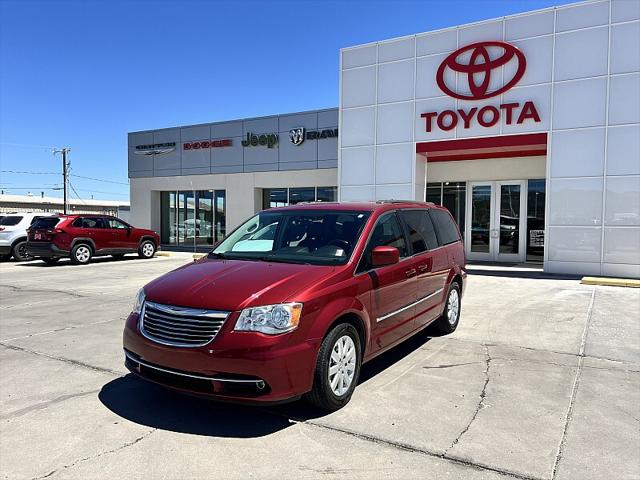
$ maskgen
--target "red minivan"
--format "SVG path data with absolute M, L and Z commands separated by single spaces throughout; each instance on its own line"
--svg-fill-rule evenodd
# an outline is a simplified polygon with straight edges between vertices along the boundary
M 361 365 L 433 323 L 442 333 L 454 332 L 459 322 L 461 296 L 466 280 L 464 251 L 459 230 L 448 211 L 429 203 L 388 201 L 371 203 L 326 203 L 302 204 L 262 211 L 241 225 L 205 257 L 159 277 L 140 290 L 125 325 L 123 338 L 126 367 L 143 378 L 175 389 L 227 400 L 260 403 L 279 402 L 304 397 L 325 410 L 339 409 L 349 401 L 358 380 Z
M 128 253 L 137 253 L 144 258 L 149 258 L 153 257 L 160 244 L 160 239 L 157 233 L 152 230 L 137 228 L 113 216 L 93 214 L 78 214 L 43 217 L 35 221 L 27 231 L 28 236 L 26 247 L 28 254 L 49 264 L 55 264 L 60 258 L 69 257 L 74 264 L 88 264 L 93 256 L 111 255 L 117 258 L 121 257 Z

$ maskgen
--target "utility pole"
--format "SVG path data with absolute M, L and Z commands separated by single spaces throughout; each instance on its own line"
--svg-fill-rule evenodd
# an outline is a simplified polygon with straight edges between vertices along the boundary
M 67 155 L 71 149 L 66 147 L 61 149 L 53 151 L 54 155 L 57 153 L 62 153 L 62 163 L 63 185 L 63 213 L 66 215 L 68 212 L 68 179 L 70 162 L 67 161 Z

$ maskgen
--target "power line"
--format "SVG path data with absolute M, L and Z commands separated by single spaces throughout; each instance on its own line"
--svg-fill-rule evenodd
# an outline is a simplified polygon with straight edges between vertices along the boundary
M 130 184 L 127 182 L 120 182 L 118 181 L 101 179 L 93 177 L 84 176 L 73 174 L 70 175 L 70 176 L 84 179 L 97 181 L 102 182 L 115 184 L 126 185 L 128 186 Z
M 55 149 L 58 147 L 54 146 L 39 145 L 33 144 L 14 143 L 8 142 L 0 142 L 0 145 L 7 146 L 14 146 L 27 147 L 34 148 Z
M 0 187 L 1 188 L 8 190 L 39 190 L 37 189 L 44 190 L 60 190 L 63 188 L 61 187 L 46 187 L 42 186 L 34 187 L 16 187 L 4 186 L 4 185 Z
M 93 190 L 79 189 L 78 190 L 80 191 L 94 193 L 100 193 L 104 194 L 115 195 L 128 196 L 128 194 L 124 193 L 110 192 Z
M 69 185 L 72 190 L 78 199 L 79 200 L 81 201 L 83 205 L 87 205 L 86 204 L 82 198 L 80 196 L 71 182 L 69 182 Z
M 115 184 L 125 185 L 129 186 L 129 182 L 121 182 L 113 180 L 109 180 L 92 177 L 85 176 L 73 174 L 68 174 L 70 176 L 83 179 Z M 27 171 L 4 170 L 0 170 L 0 173 L 24 174 L 45 175 L 59 175 L 59 172 L 49 172 Z
M 24 171 L 4 170 L 0 170 L 0 173 L 24 174 L 45 175 L 58 175 L 61 173 L 57 172 L 44 172 Z

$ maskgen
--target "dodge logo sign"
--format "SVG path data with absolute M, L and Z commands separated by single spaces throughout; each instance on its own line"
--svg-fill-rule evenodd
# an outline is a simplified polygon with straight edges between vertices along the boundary
M 524 74 L 526 67 L 526 59 L 522 52 L 510 44 L 498 41 L 487 41 L 470 44 L 457 50 L 444 59 L 436 72 L 436 80 L 439 87 L 444 93 L 452 97 L 463 100 L 481 100 L 493 97 L 505 92 L 517 84 Z M 505 78 L 501 87 L 493 91 L 489 90 L 492 74 L 501 75 L 500 68 L 512 61 L 517 62 L 517 66 L 511 79 Z M 455 85 L 447 85 L 444 74 L 449 70 L 466 75 L 470 93 L 461 93 L 455 90 Z M 491 58 L 489 49 L 502 51 L 497 57 Z
M 303 127 L 298 127 L 290 130 L 289 134 L 290 140 L 291 143 L 295 145 L 300 145 L 304 142 L 305 136 L 305 128 Z

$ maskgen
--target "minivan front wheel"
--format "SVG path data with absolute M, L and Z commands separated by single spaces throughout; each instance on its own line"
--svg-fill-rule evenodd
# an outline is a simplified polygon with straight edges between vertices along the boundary
M 452 333 L 456 330 L 459 322 L 461 307 L 461 289 L 458 283 L 455 281 L 450 284 L 445 303 L 442 316 L 437 321 L 435 325 L 439 331 L 445 334 Z
M 352 325 L 344 323 L 334 327 L 324 339 L 320 347 L 315 370 L 313 388 L 307 397 L 310 402 L 321 409 L 331 411 L 339 409 L 348 403 L 357 384 L 361 365 L 361 347 L 359 335 Z

